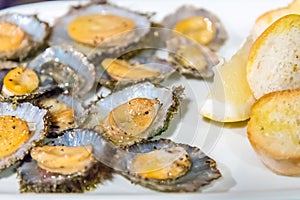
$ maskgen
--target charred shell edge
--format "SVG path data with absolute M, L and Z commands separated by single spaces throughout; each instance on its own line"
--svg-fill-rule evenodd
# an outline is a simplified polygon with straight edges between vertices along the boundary
M 33 102 L 40 98 L 48 96 L 51 96 L 62 93 L 63 91 L 62 87 L 61 87 L 57 85 L 56 86 L 52 86 L 44 88 L 39 89 L 29 94 L 23 95 L 19 95 L 8 97 L 4 97 L 4 96 L 0 94 L 0 101 L 3 102 L 9 102 L 18 105 L 19 103 L 26 102 Z
M 41 66 L 46 62 L 53 60 L 53 61 L 58 59 L 58 62 L 69 65 L 74 71 L 81 74 L 85 80 L 86 81 L 82 89 L 83 90 L 78 91 L 79 95 L 83 95 L 92 89 L 95 83 L 95 67 L 87 58 L 84 54 L 76 50 L 72 47 L 67 45 L 55 45 L 57 46 L 52 46 L 46 49 L 46 50 L 31 61 L 29 62 L 27 68 L 35 70 L 39 73 Z M 68 59 L 64 59 L 63 60 L 64 56 L 70 58 Z M 78 63 L 74 64 L 76 60 Z
M 0 21 L 4 20 L 4 21 L 16 24 L 19 26 L 29 35 L 30 45 L 29 47 L 25 47 L 16 51 L 17 52 L 11 53 L 10 51 L 9 55 L 4 56 L 4 60 L 8 59 L 17 60 L 21 61 L 34 54 L 39 50 L 45 48 L 47 45 L 46 40 L 48 39 L 51 29 L 48 23 L 40 20 L 37 16 L 38 15 L 28 15 L 17 13 L 8 13 L 0 16 Z M 44 30 L 44 34 L 42 38 L 38 38 L 34 37 L 35 32 L 37 27 L 36 28 L 36 23 L 39 23 Z M 30 26 L 29 27 L 27 23 L 31 17 L 33 19 L 35 24 Z M 21 23 L 17 21 L 16 21 L 17 19 L 22 22 Z M 37 36 L 40 37 L 40 34 Z
M 90 47 L 87 45 L 82 44 L 75 41 L 74 42 L 77 50 L 82 52 L 87 55 L 88 59 L 92 61 L 95 64 L 94 60 L 98 60 L 103 57 L 103 55 L 119 54 L 122 52 L 128 47 L 133 44 L 134 44 L 138 43 L 141 38 L 145 37 L 145 35 L 149 32 L 151 24 L 149 18 L 152 17 L 153 13 L 143 13 L 136 11 L 131 10 L 127 8 L 110 3 L 109 3 L 105 0 L 96 0 L 84 5 L 75 6 L 71 7 L 67 13 L 60 17 L 55 20 L 54 24 L 58 24 L 60 20 L 61 20 L 65 17 L 73 14 L 74 12 L 75 14 L 81 9 L 85 9 L 91 6 L 96 5 L 106 5 L 111 6 L 117 9 L 121 9 L 131 13 L 133 13 L 137 15 L 146 17 L 149 21 L 149 27 L 137 28 L 141 30 L 148 28 L 149 30 L 140 36 L 134 39 L 128 44 L 122 46 L 118 45 L 117 47 L 101 48 Z M 52 41 L 52 34 L 51 35 L 49 41 L 50 46 L 51 45 L 57 45 L 57 43 Z M 55 32 L 54 31 L 55 25 L 53 29 L 52 28 L 52 33 Z
M 36 161 L 32 160 L 29 162 L 23 164 L 17 171 L 17 176 L 19 180 L 20 188 L 20 192 L 24 193 L 26 192 L 45 193 L 43 192 L 54 193 L 81 193 L 85 191 L 90 191 L 94 189 L 103 181 L 112 179 L 112 175 L 113 169 L 109 167 L 110 163 L 101 162 L 101 156 L 106 156 L 105 160 L 109 161 L 114 154 L 115 154 L 115 150 L 106 139 L 102 137 L 99 133 L 93 130 L 89 129 L 71 129 L 63 132 L 63 135 L 55 139 L 50 139 L 44 143 L 50 145 L 62 145 L 69 146 L 71 145 L 76 146 L 87 145 L 94 142 L 92 141 L 96 139 L 96 143 L 94 144 L 93 153 L 97 161 L 93 166 L 83 173 L 77 173 L 69 175 L 62 175 L 62 174 L 47 172 L 56 178 L 50 178 L 54 180 L 54 182 L 50 181 L 51 182 L 28 182 L 25 180 L 26 176 L 26 170 L 37 169 L 39 174 L 46 171 L 38 167 Z M 42 179 L 44 177 L 37 177 Z M 98 140 L 101 144 L 97 143 Z M 95 147 L 96 144 L 99 145 Z
M 136 153 L 140 153 L 138 149 L 144 145 L 152 146 L 152 150 L 158 149 L 166 147 L 179 146 L 184 148 L 189 154 L 191 158 L 192 163 L 191 170 L 197 170 L 196 173 L 202 170 L 204 171 L 193 178 L 194 174 L 191 174 L 192 178 L 191 180 L 185 180 L 185 175 L 176 179 L 164 180 L 144 179 L 128 171 L 120 171 L 116 170 L 116 172 L 120 174 L 135 184 L 139 184 L 150 189 L 159 191 L 164 192 L 194 192 L 198 191 L 201 187 L 209 184 L 213 181 L 220 178 L 222 176 L 221 172 L 217 169 L 217 165 L 215 161 L 211 158 L 204 154 L 199 148 L 190 146 L 186 144 L 176 143 L 168 139 L 160 139 L 158 140 L 145 142 L 138 144 L 133 145 L 127 148 L 127 152 Z M 190 155 L 195 154 L 199 157 L 198 164 L 203 162 L 204 166 L 196 166 L 195 159 Z M 128 163 L 128 159 L 123 162 Z M 191 173 L 189 171 L 187 174 Z
M 16 157 L 12 156 L 9 156 L 3 159 L 1 159 L 0 163 L 2 163 L 6 162 L 8 164 L 4 165 L 0 164 L 0 171 L 8 167 L 17 161 L 23 159 L 29 152 L 32 148 L 36 146 L 46 137 L 46 133 L 48 132 L 49 125 L 48 120 L 49 118 L 47 110 L 38 108 L 38 107 L 33 105 L 29 103 L 25 103 L 18 105 L 20 106 L 24 105 L 25 106 L 27 105 L 32 108 L 26 113 L 33 113 L 32 110 L 32 109 L 36 109 L 39 111 L 43 111 L 44 113 L 42 120 L 44 124 L 43 126 L 44 126 L 40 133 L 40 137 L 36 138 L 36 136 L 35 134 L 19 148 L 25 148 L 25 151 L 22 151 L 20 156 Z M 14 105 L 9 103 L 3 102 L 1 102 L 0 105 L 2 107 L 8 106 L 13 107 L 10 109 L 14 109 Z M 18 150 L 19 152 L 19 149 L 15 152 L 14 152 L 15 154 Z
M 65 94 L 61 94 L 57 96 L 47 97 L 46 96 L 43 98 L 42 99 L 52 98 L 56 99 L 61 102 L 72 108 L 74 111 L 74 122 L 75 128 L 79 127 L 84 121 L 87 115 L 87 111 L 86 111 L 82 101 L 74 96 Z M 54 137 L 59 136 L 63 134 L 64 133 L 58 130 L 57 130 L 50 125 L 54 124 L 51 122 L 51 117 L 49 117 L 49 125 L 50 123 L 49 131 L 47 135 L 47 137 Z M 50 108 L 42 106 L 38 103 L 41 101 L 36 101 L 35 104 L 44 109 L 48 110 Z
M 91 167 L 85 174 L 84 176 L 79 175 L 70 177 L 71 176 L 65 176 L 64 178 L 57 180 L 53 183 L 54 182 L 46 183 L 41 182 L 39 183 L 27 183 L 24 179 L 24 174 L 22 174 L 18 168 L 17 173 L 17 177 L 19 180 L 19 184 L 20 186 L 19 191 L 22 193 L 34 192 L 35 193 L 82 193 L 86 191 L 90 191 L 96 188 L 98 184 L 102 182 L 103 180 L 112 179 L 111 173 L 111 169 L 107 168 L 106 166 L 99 162 Z M 36 166 L 32 163 L 24 163 L 24 165 L 29 165 L 28 168 L 32 168 Z M 34 166 L 30 166 L 30 164 L 34 165 Z

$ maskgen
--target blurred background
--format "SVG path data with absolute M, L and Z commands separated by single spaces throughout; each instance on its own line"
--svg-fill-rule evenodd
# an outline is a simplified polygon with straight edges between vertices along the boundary
M 29 3 L 42 2 L 47 0 L 45 0 L 0 0 L 0 9 L 2 9 L 13 6 L 23 4 Z M 48 1 L 52 1 L 50 0 L 48 0 Z

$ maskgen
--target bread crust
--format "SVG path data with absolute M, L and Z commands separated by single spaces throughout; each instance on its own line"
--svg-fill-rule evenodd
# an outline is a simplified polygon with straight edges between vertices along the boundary
M 252 45 L 248 59 L 247 68 L 247 79 L 250 87 L 255 97 L 259 98 L 267 93 L 280 90 L 295 89 L 300 87 L 300 15 L 295 14 L 291 14 L 283 17 L 276 21 L 263 32 Z
M 296 176 L 300 175 L 300 89 L 296 89 L 292 90 L 288 90 L 272 92 L 263 96 L 255 102 L 251 109 L 250 119 L 248 123 L 247 130 L 248 138 L 253 148 L 264 164 L 274 172 L 278 174 L 292 176 Z
M 270 10 L 264 13 L 257 18 L 253 27 L 251 31 L 251 34 L 254 35 L 255 39 L 257 37 L 269 26 L 277 20 L 282 17 L 289 14 L 299 14 L 300 12 L 300 0 L 293 0 L 291 3 L 286 6 Z

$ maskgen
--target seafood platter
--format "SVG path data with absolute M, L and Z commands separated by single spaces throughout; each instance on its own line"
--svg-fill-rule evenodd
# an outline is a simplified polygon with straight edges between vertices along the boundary
M 0 197 L 31 198 L 33 194 L 46 195 L 50 198 L 78 198 L 69 194 L 74 193 L 85 198 L 111 197 L 141 195 L 145 197 L 169 195 L 175 198 L 210 198 L 231 197 L 258 192 L 270 196 L 275 192 L 299 196 L 299 155 L 277 158 L 269 153 L 277 141 L 275 137 L 269 138 L 267 132 L 263 137 L 258 133 L 274 128 L 270 121 L 264 125 L 264 114 L 256 114 L 273 96 L 266 93 L 291 91 L 295 96 L 300 85 L 297 81 L 298 58 L 287 63 L 293 63 L 293 71 L 286 88 L 280 88 L 272 82 L 266 89 L 256 81 L 260 70 L 260 63 L 268 64 L 275 61 L 267 58 L 267 50 L 259 51 L 262 44 L 269 43 L 279 26 L 290 34 L 300 34 L 293 27 L 286 29 L 287 23 L 297 22 L 300 11 L 300 1 L 251 1 L 237 9 L 233 0 L 225 4 L 220 1 L 174 1 L 95 0 L 87 1 L 76 0 L 72 1 L 53 1 L 22 5 L 0 11 Z M 273 144 L 272 148 L 265 150 L 263 139 Z M 294 143 L 285 149 L 300 147 Z M 277 98 L 287 94 L 273 94 Z M 274 111 L 273 115 L 282 108 L 278 107 Z M 267 78 L 264 85 L 269 83 Z

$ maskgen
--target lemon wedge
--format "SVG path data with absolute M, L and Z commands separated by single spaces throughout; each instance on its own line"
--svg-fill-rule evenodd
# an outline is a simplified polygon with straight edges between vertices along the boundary
M 255 38 L 259 36 L 264 30 L 277 20 L 282 17 L 289 14 L 300 14 L 300 0 L 293 0 L 290 4 L 284 7 L 279 8 L 266 12 L 257 18 L 253 27 L 251 31 L 251 33 Z
M 200 114 L 205 117 L 211 119 L 215 121 L 224 122 L 231 122 L 242 121 L 248 119 L 250 115 L 250 111 L 252 104 L 256 101 L 249 86 L 247 81 L 246 74 L 246 68 L 249 52 L 253 42 L 253 40 L 250 36 L 243 45 L 238 51 L 228 62 L 222 63 L 216 66 L 214 70 L 215 74 L 214 80 L 211 91 L 204 103 L 201 109 Z

